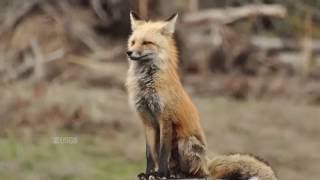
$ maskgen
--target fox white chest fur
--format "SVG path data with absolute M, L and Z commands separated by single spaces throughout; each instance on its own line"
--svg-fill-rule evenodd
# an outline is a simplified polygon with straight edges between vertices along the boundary
M 157 77 L 159 72 L 159 68 L 155 65 L 149 62 L 144 63 L 142 62 L 131 62 L 128 73 L 127 84 L 129 91 L 129 100 L 132 107 L 138 112 L 143 112 L 150 113 L 156 115 L 162 112 L 164 107 L 163 98 L 161 98 L 156 89 Z

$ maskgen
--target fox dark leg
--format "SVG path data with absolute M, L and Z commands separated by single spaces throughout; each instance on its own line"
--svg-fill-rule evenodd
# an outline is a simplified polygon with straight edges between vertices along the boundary
M 146 174 L 151 174 L 149 173 L 155 172 L 158 167 L 158 157 L 157 148 L 159 143 L 157 139 L 158 139 L 159 134 L 158 130 L 152 127 L 147 126 L 145 127 L 146 137 L 146 153 L 147 163 L 146 170 Z
M 147 163 L 146 170 L 146 174 L 150 174 L 150 173 L 155 171 L 155 161 L 153 160 L 152 153 L 148 144 L 146 146 L 146 155 Z
M 158 173 L 159 177 L 169 177 L 169 162 L 171 154 L 172 146 L 172 133 L 173 131 L 172 126 L 172 122 L 167 120 L 164 120 L 160 121 L 160 139 L 159 158 L 159 168 Z
M 142 116 L 144 124 L 145 135 L 146 141 L 146 156 L 147 162 L 146 160 L 147 165 L 146 166 L 146 170 L 144 175 L 147 179 L 151 174 L 155 174 L 159 166 L 158 150 L 159 144 L 159 125 L 155 124 L 150 118 L 152 118 L 146 114 L 141 113 L 140 115 Z

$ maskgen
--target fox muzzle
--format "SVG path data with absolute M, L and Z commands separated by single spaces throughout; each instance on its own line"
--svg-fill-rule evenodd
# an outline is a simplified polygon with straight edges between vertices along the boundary
M 132 51 L 127 51 L 127 55 L 130 60 L 138 61 L 145 60 L 151 60 L 153 58 L 153 54 L 151 53 L 149 53 L 145 54 Z

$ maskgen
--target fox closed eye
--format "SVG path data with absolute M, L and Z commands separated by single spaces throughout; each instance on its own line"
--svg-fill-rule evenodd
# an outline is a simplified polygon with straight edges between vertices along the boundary
M 154 44 L 153 42 L 149 41 L 143 41 L 142 45 L 143 43 L 143 45 Z
M 143 40 L 142 45 L 155 44 L 153 42 L 149 41 L 144 41 Z M 135 41 L 133 41 L 135 40 L 131 41 L 131 46 L 135 45 Z

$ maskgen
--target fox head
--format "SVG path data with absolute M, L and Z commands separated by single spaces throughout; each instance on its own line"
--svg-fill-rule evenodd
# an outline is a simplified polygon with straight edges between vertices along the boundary
M 130 12 L 130 17 L 131 23 L 132 33 L 128 41 L 128 48 L 127 55 L 129 60 L 139 62 L 151 62 L 155 64 L 166 63 L 162 61 L 170 61 L 171 56 L 176 56 L 176 49 L 175 44 L 173 39 L 173 35 L 175 31 L 175 26 L 177 19 L 178 15 L 176 14 L 173 15 L 168 19 L 164 21 L 145 21 L 140 19 L 134 12 Z M 172 59 L 176 58 L 171 58 Z

